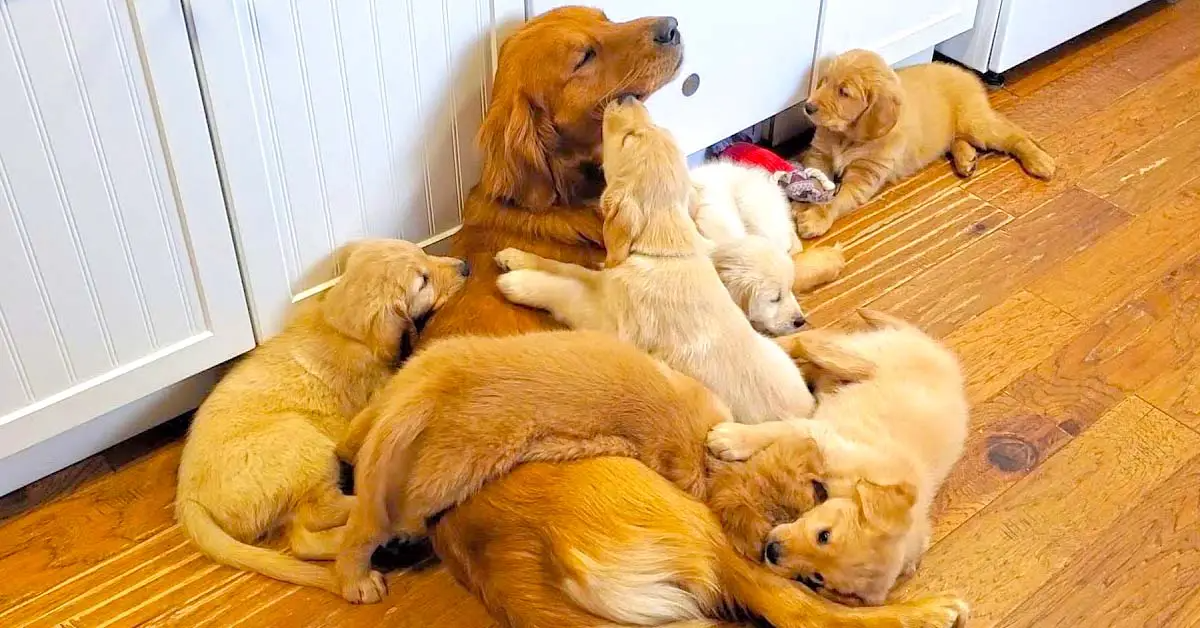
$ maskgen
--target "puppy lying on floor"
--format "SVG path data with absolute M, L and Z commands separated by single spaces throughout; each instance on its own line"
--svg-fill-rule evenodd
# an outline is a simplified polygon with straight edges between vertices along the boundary
M 327 568 L 250 544 L 282 528 L 294 557 L 331 560 L 340 546 L 342 531 L 354 498 L 340 493 L 335 446 L 343 437 L 352 417 L 366 404 L 370 395 L 388 380 L 402 343 L 411 347 L 418 320 L 444 304 L 463 285 L 467 267 L 462 260 L 429 256 L 414 244 L 397 240 L 364 240 L 343 246 L 336 255 L 345 274 L 331 289 L 302 303 L 283 331 L 253 351 L 220 381 L 196 413 L 180 461 L 175 514 L 186 534 L 210 557 L 221 563 L 294 583 L 339 592 Z
M 424 535 L 427 520 L 445 511 L 464 525 L 438 526 L 452 536 L 434 539 L 439 552 L 464 569 L 456 576 L 473 587 L 497 617 L 509 625 L 564 628 L 620 624 L 655 625 L 694 619 L 693 627 L 712 625 L 702 619 L 741 609 L 766 618 L 780 628 L 813 625 L 951 625 L 966 611 L 959 601 L 940 599 L 869 611 L 855 611 L 820 602 L 812 593 L 747 562 L 746 556 L 761 557 L 763 537 L 775 526 L 792 521 L 825 497 L 815 448 L 808 439 L 783 437 L 743 464 L 724 463 L 706 456 L 705 437 L 710 427 L 730 417 L 723 403 L 703 385 L 609 335 L 591 332 L 551 332 L 503 338 L 450 338 L 416 354 L 355 420 L 338 454 L 355 458 L 359 501 L 351 515 L 337 569 L 350 601 L 376 602 L 384 591 L 382 576 L 367 571 L 366 559 L 377 542 L 393 534 Z M 488 491 L 485 520 L 471 519 L 454 507 L 488 483 L 499 482 L 509 473 L 528 481 L 506 484 L 528 489 Z M 535 461 L 563 461 L 605 455 L 631 457 L 615 476 L 596 460 L 567 465 L 525 464 Z M 619 523 L 594 520 L 606 512 L 622 512 Z M 556 489 L 558 479 L 579 475 L 568 490 Z M 669 499 L 644 499 L 646 491 L 663 492 Z M 504 576 L 487 577 L 491 569 L 503 570 Z
M 701 236 L 714 243 L 710 255 L 719 276 L 733 299 L 742 309 L 754 328 L 761 333 L 778 336 L 799 330 L 807 322 L 795 296 L 837 278 L 846 263 L 840 246 L 804 250 L 795 228 L 788 198 L 766 170 L 718 160 L 691 169 L 692 190 L 688 209 Z
M 828 377 L 851 381 L 831 388 L 819 382 L 817 411 L 811 420 L 769 423 L 753 426 L 726 423 L 715 428 L 708 439 L 713 452 L 728 460 L 744 459 L 777 438 L 812 437 L 818 444 L 825 460 L 829 499 L 793 522 L 781 525 L 771 532 L 764 556 L 776 573 L 804 581 L 830 598 L 846 603 L 882 604 L 900 574 L 913 572 L 930 542 L 929 510 L 937 491 L 962 452 L 968 424 L 968 407 L 959 362 L 947 348 L 907 323 L 882 313 L 864 310 L 859 312 L 873 330 L 848 334 L 825 331 L 802 332 L 786 338 L 795 357 L 810 361 Z M 871 365 L 873 374 L 862 377 L 862 363 Z
M 822 69 L 817 87 L 805 106 L 817 129 L 811 146 L 803 158 L 805 167 L 815 167 L 841 182 L 833 201 L 823 205 L 798 206 L 797 225 L 801 238 L 817 237 L 827 232 L 835 220 L 865 204 L 888 182 L 905 178 L 948 152 L 955 169 L 961 176 L 971 176 L 977 165 L 978 150 L 1002 151 L 1014 156 L 1028 173 L 1044 180 L 1054 176 L 1055 162 L 1031 136 L 991 108 L 984 86 L 977 77 L 962 68 L 942 63 L 923 64 L 893 71 L 878 54 L 864 50 L 851 50 L 828 61 Z
M 542 309 L 572 328 L 608 331 L 634 344 L 678 370 L 701 381 L 729 405 L 735 421 L 750 423 L 811 415 L 813 400 L 798 369 L 780 346 L 758 334 L 732 300 L 703 249 L 701 238 L 687 212 L 690 181 L 684 159 L 669 132 L 654 125 L 642 103 L 631 98 L 607 105 L 603 122 L 603 152 L 607 186 L 601 198 L 607 269 L 599 271 L 546 259 L 515 249 L 502 250 L 495 259 L 502 268 L 510 269 L 496 281 L 501 292 L 514 303 Z

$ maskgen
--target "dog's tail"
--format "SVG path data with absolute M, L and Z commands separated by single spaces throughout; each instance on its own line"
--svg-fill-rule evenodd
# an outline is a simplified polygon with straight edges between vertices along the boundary
M 243 543 L 229 535 L 212 517 L 207 508 L 191 499 L 182 499 L 176 502 L 176 517 L 188 537 L 208 556 L 219 563 L 243 570 L 256 572 L 278 580 L 300 585 L 320 588 L 338 594 L 331 571 L 325 567 L 305 562 L 280 552 Z

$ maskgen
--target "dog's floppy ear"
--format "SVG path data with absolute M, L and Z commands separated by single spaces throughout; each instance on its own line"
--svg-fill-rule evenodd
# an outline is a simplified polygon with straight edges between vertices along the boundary
M 389 361 L 395 356 L 402 334 L 412 324 L 407 312 L 408 304 L 403 292 L 399 295 L 394 287 L 386 285 L 385 269 L 372 270 L 359 267 L 381 261 L 357 259 L 352 251 L 346 258 L 341 279 L 323 295 L 322 310 L 324 320 L 341 334 L 364 344 L 381 360 Z
M 857 125 L 858 134 L 862 140 L 874 140 L 882 137 L 891 131 L 897 124 L 902 104 L 902 98 L 899 80 L 895 73 L 888 69 L 885 75 L 874 81 L 868 91 L 868 107 L 861 116 Z
M 866 308 L 859 308 L 858 313 L 869 326 L 874 329 L 906 329 L 912 327 L 910 323 L 887 313 Z
M 859 480 L 855 485 L 856 498 L 861 510 L 863 519 L 876 528 L 889 533 L 899 533 L 907 529 L 911 520 L 911 511 L 916 499 L 916 487 L 909 482 L 891 485 L 881 485 L 865 480 Z
M 521 206 L 534 208 L 552 206 L 559 197 L 550 162 L 550 151 L 555 141 L 556 132 L 546 113 L 527 97 L 516 90 L 497 91 L 481 127 L 479 138 L 484 157 L 480 184 L 495 198 L 511 200 Z
M 808 330 L 780 337 L 775 339 L 794 361 L 811 363 L 815 367 L 844 382 L 859 381 L 873 376 L 875 372 L 875 364 L 865 357 L 847 347 L 841 340 L 839 333 L 826 330 Z
M 646 225 L 644 211 L 636 201 L 628 195 L 609 188 L 601 195 L 600 204 L 603 215 L 603 238 L 606 251 L 605 267 L 611 268 L 624 262 L 630 255 L 633 242 L 640 236 Z

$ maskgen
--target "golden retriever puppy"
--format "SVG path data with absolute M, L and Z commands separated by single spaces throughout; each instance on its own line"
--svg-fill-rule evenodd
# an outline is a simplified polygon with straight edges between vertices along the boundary
M 338 283 L 322 294 L 302 302 L 283 331 L 254 350 L 221 380 L 196 413 L 180 461 L 175 514 L 187 536 L 215 561 L 289 582 L 338 592 L 327 569 L 252 543 L 282 528 L 292 555 L 307 559 L 333 559 L 340 545 L 341 536 L 353 499 L 340 493 L 335 446 L 343 437 L 352 417 L 366 404 L 370 395 L 391 375 L 402 344 L 412 344 L 419 320 L 438 308 L 463 285 L 468 268 L 462 260 L 429 256 L 414 244 L 398 240 L 365 240 L 343 246 L 337 254 L 344 273 Z
M 607 254 L 606 269 L 596 270 L 546 259 L 513 248 L 498 253 L 496 263 L 509 270 L 497 280 L 501 293 L 516 303 L 545 310 L 569 327 L 612 332 L 709 387 L 728 404 L 736 421 L 749 423 L 810 416 L 814 401 L 798 368 L 778 345 L 757 333 L 730 297 L 706 254 L 687 208 L 690 180 L 684 159 L 669 132 L 653 124 L 645 107 L 632 97 L 607 106 L 603 123 L 603 153 L 608 185 L 601 198 Z
M 451 338 L 434 344 L 414 356 L 354 420 L 338 455 L 355 462 L 358 503 L 352 512 L 336 567 L 344 596 L 351 602 L 377 602 L 385 592 L 381 575 L 369 572 L 371 550 L 393 535 L 412 540 L 426 535 L 426 521 L 467 499 L 487 483 L 528 461 L 557 461 L 603 456 L 627 456 L 637 459 L 698 500 L 709 496 L 706 436 L 714 426 L 731 418 L 726 405 L 706 387 L 607 333 L 563 331 L 502 338 Z M 815 503 L 814 493 L 825 493 L 819 482 L 820 462 L 811 444 L 795 438 L 787 450 L 793 457 L 762 475 L 772 479 L 777 523 L 790 522 Z M 716 498 L 719 512 L 729 512 L 733 529 L 742 536 L 738 543 L 758 558 L 770 526 L 754 523 L 763 519 L 743 512 L 746 499 L 729 478 L 731 465 L 718 463 L 717 484 L 725 494 Z
M 474 591 L 501 625 L 514 628 L 617 628 L 623 626 L 668 626 L 674 628 L 732 628 L 759 624 L 734 622 L 749 615 L 777 628 L 835 626 L 845 628 L 962 628 L 967 622 L 967 604 L 952 597 L 928 597 L 881 607 L 851 608 L 821 599 L 805 587 L 750 562 L 729 544 L 717 516 L 646 466 L 630 458 L 595 458 L 567 463 L 529 463 L 494 482 L 470 500 L 471 507 L 451 509 L 437 526 L 433 539 L 436 552 L 446 560 L 458 580 Z
M 728 460 L 743 459 L 781 435 L 812 437 L 818 444 L 825 460 L 829 499 L 795 521 L 781 525 L 770 534 L 764 557 L 775 572 L 803 581 L 831 598 L 846 603 L 882 604 L 901 572 L 913 572 L 928 546 L 930 533 L 929 509 L 939 487 L 961 455 L 968 426 L 968 408 L 960 366 L 952 352 L 908 323 L 882 313 L 863 310 L 860 314 L 874 329 L 849 335 L 825 331 L 802 332 L 789 337 L 793 354 L 840 379 L 851 380 L 828 391 L 819 387 L 817 410 L 812 419 L 750 426 L 728 423 L 715 427 L 708 440 L 713 452 Z M 856 365 L 860 360 L 871 364 L 873 373 L 865 377 Z
M 829 204 L 798 206 L 797 223 L 800 237 L 811 238 L 826 233 L 835 220 L 865 204 L 887 183 L 906 177 L 948 152 L 956 172 L 967 177 L 977 168 L 977 150 L 1001 151 L 1014 156 L 1029 174 L 1046 180 L 1054 176 L 1055 162 L 1030 135 L 991 108 L 985 89 L 978 78 L 964 69 L 944 63 L 923 64 L 893 71 L 878 54 L 864 50 L 851 50 L 828 61 L 821 70 L 818 85 L 805 106 L 817 129 L 811 146 L 803 158 L 804 166 L 818 168 L 841 182 L 834 199 Z

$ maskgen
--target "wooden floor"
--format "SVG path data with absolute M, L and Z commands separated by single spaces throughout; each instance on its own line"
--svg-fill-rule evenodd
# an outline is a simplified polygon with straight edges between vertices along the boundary
M 1173 7 L 1157 2 L 1010 73 L 1008 87 L 993 94 L 996 105 L 1035 134 L 1059 162 L 1059 177 L 1050 184 L 1033 181 L 1006 159 L 989 156 L 971 181 L 957 179 L 946 164 L 937 164 L 838 225 L 827 240 L 845 242 L 851 261 L 844 278 L 807 301 L 818 325 L 838 322 L 864 303 L 913 319 L 958 350 L 966 367 L 974 410 L 969 449 L 938 502 L 935 545 L 904 593 L 956 590 L 973 603 L 973 626 L 1200 626 L 1200 207 L 1200 0 L 1183 0 Z M 392 593 L 386 604 L 354 608 L 333 597 L 216 566 L 192 550 L 173 521 L 170 507 L 180 443 L 167 429 L 165 442 L 133 460 L 121 450 L 79 464 L 68 473 L 0 501 L 0 596 L 0 626 L 389 626 L 479 628 L 492 625 L 481 608 L 440 569 L 390 578 Z

